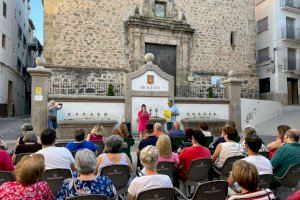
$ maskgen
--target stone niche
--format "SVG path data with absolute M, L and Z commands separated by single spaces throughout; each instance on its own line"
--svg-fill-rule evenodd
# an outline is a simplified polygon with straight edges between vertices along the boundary
M 134 71 L 144 64 L 143 59 L 145 53 L 145 47 L 148 42 L 148 44 L 169 45 L 176 46 L 176 82 L 186 81 L 189 70 L 190 63 L 189 48 L 194 31 L 189 24 L 188 25 L 184 14 L 179 15 L 174 0 L 161 0 L 157 1 L 153 0 L 144 0 L 142 9 L 137 7 L 133 16 L 130 17 L 128 21 L 125 22 L 128 40 L 128 44 L 130 51 L 130 56 L 131 70 Z M 157 3 L 166 7 L 158 15 L 156 9 Z

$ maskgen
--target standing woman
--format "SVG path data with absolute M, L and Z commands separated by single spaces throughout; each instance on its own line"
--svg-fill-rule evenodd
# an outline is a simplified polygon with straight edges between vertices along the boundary
M 149 114 L 146 109 L 146 105 L 144 104 L 142 104 L 141 109 L 138 113 L 138 120 L 139 118 L 138 127 L 139 137 L 142 138 L 142 136 L 145 130 L 146 130 L 146 126 L 149 120 L 150 115 Z

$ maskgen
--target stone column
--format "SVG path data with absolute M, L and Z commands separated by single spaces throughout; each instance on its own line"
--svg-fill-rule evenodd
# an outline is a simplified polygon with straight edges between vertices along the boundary
M 49 85 L 49 79 L 52 75 L 52 71 L 51 70 L 44 67 L 46 62 L 44 58 L 40 57 L 36 59 L 36 63 L 37 67 L 33 68 L 28 68 L 27 71 L 31 76 L 32 80 L 31 91 L 31 122 L 36 133 L 39 134 L 47 127 L 47 105 L 48 101 Z
M 235 122 L 236 124 L 236 128 L 238 131 L 241 130 L 241 85 L 244 81 L 240 79 L 236 78 L 236 75 L 234 71 L 232 69 L 228 74 L 228 79 L 222 82 L 227 88 L 227 95 L 230 101 L 229 106 L 229 119 Z

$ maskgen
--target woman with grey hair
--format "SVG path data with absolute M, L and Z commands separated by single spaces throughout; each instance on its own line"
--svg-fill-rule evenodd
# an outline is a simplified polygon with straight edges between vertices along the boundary
M 158 149 L 155 146 L 149 145 L 147 146 L 141 150 L 140 155 L 140 161 L 143 166 L 144 166 L 145 170 L 145 176 L 137 177 L 132 181 L 128 189 L 128 199 L 131 200 L 135 200 L 139 193 L 140 193 L 144 191 L 159 188 L 171 188 L 173 187 L 172 182 L 169 176 L 160 174 L 157 173 L 156 168 L 158 163 L 159 153 Z
M 14 160 L 15 160 L 16 154 L 27 153 L 34 153 L 41 149 L 42 149 L 42 145 L 38 143 L 38 138 L 35 132 L 33 131 L 27 131 L 24 135 L 22 140 L 23 144 L 18 144 L 20 145 L 16 146 L 14 154 L 12 158 Z
M 73 179 L 66 179 L 60 189 L 57 195 L 57 199 L 60 200 L 76 196 L 94 194 L 101 194 L 106 196 L 112 199 L 116 199 L 116 191 L 111 180 L 107 177 L 94 175 L 96 169 L 97 159 L 94 153 L 88 149 L 84 149 L 78 151 L 75 156 L 75 165 L 77 172 L 73 173 Z
M 251 125 L 247 125 L 244 130 L 243 133 L 244 131 L 244 136 L 240 141 L 239 143 L 241 144 L 244 150 L 245 150 L 244 155 L 246 155 L 246 151 L 247 152 L 245 148 L 245 139 L 249 136 L 253 135 L 257 135 L 257 133 L 255 127 Z M 261 147 L 260 151 L 268 151 L 264 143 L 263 143 Z
M 100 154 L 98 158 L 97 164 L 97 168 L 100 173 L 103 167 L 117 165 L 125 165 L 129 166 L 129 169 L 131 173 L 132 171 L 132 166 L 131 162 L 129 158 L 126 154 L 121 152 L 124 140 L 118 135 L 111 135 L 111 136 L 107 138 L 104 140 L 105 146 L 104 151 L 105 153 Z

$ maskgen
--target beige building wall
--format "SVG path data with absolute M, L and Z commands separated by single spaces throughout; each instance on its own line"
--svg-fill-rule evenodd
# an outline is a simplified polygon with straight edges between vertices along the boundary
M 87 81 L 107 81 L 123 83 L 124 74 L 132 71 L 135 62 L 132 55 L 134 50 L 130 47 L 127 29 L 125 23 L 135 12 L 135 8 L 138 7 L 142 17 L 152 10 L 144 8 L 146 4 L 151 4 L 152 0 L 116 0 L 112 1 L 100 0 L 87 1 L 83 0 L 44 0 L 45 16 L 44 54 L 48 67 L 53 69 L 53 74 L 56 81 L 62 80 L 67 81 L 83 79 Z M 168 5 L 172 5 L 170 20 L 180 21 L 184 12 L 187 22 L 195 30 L 188 44 L 187 54 L 188 60 L 186 66 L 181 66 L 187 69 L 186 73 L 191 74 L 197 78 L 194 84 L 210 84 L 210 75 L 226 76 L 229 69 L 234 69 L 240 77 L 247 81 L 245 87 L 258 90 L 258 83 L 254 68 L 255 58 L 255 32 L 254 1 L 237 0 L 233 1 L 216 0 L 212 1 L 204 0 L 164 0 Z M 235 47 L 230 46 L 230 37 L 232 31 L 235 35 Z M 177 85 L 187 81 L 187 75 L 183 78 L 178 79 Z M 154 33 L 159 35 L 159 30 Z M 159 41 L 160 36 L 156 35 Z M 143 62 L 141 57 L 139 62 Z

